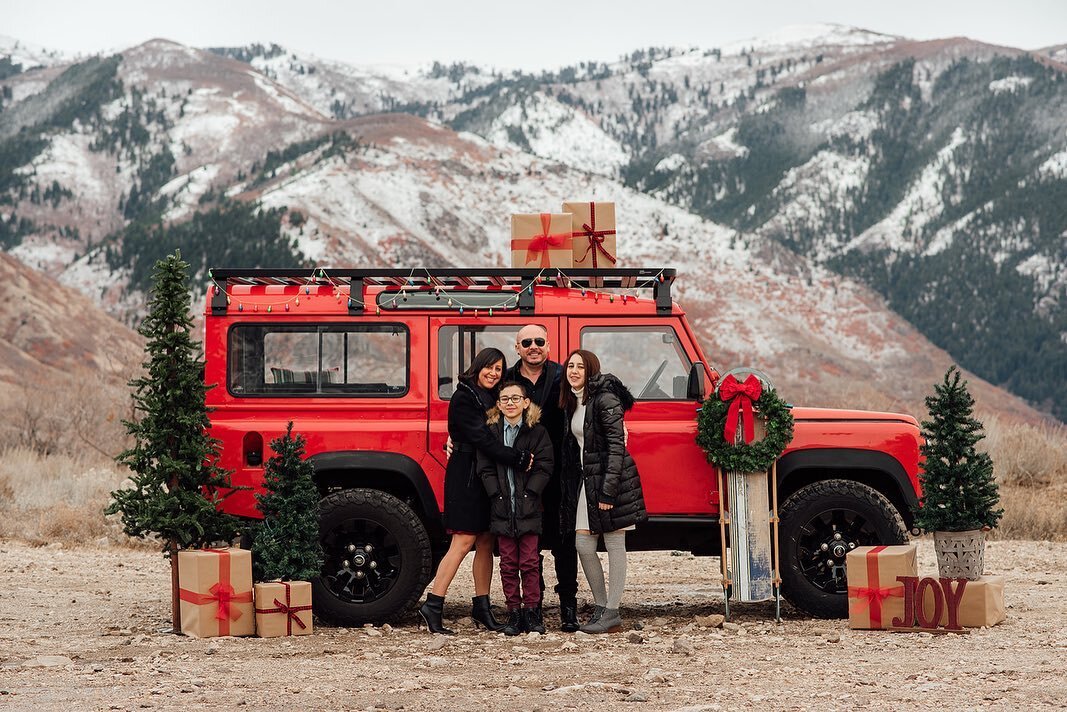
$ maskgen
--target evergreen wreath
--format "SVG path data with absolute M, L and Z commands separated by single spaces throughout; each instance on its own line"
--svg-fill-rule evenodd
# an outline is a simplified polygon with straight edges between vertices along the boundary
M 766 435 L 762 440 L 750 444 L 727 442 L 724 432 L 731 403 L 721 400 L 717 395 L 705 400 L 698 414 L 697 443 L 705 452 L 709 462 L 725 471 L 746 473 L 767 471 L 778 458 L 792 439 L 794 431 L 794 419 L 790 408 L 777 394 L 775 389 L 765 388 L 753 404 L 766 427 Z

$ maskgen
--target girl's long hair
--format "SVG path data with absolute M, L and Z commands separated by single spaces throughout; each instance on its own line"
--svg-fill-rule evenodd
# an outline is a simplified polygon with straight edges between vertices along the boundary
M 593 352 L 581 349 L 576 349 L 569 354 L 563 365 L 564 370 L 563 379 L 560 390 L 560 408 L 567 413 L 573 414 L 579 404 L 566 378 L 567 365 L 576 354 L 580 357 L 585 367 L 586 385 L 583 395 L 582 404 L 586 403 L 588 399 L 588 384 L 591 379 L 600 374 L 601 366 L 599 359 Z
M 482 370 L 498 362 L 502 362 L 502 371 L 500 380 L 491 392 L 495 396 L 499 389 L 500 383 L 503 379 L 503 372 L 507 370 L 507 362 L 503 352 L 498 349 L 491 347 L 487 347 L 478 352 L 470 365 L 459 377 L 462 380 L 467 382 L 471 385 L 480 387 L 478 380 L 478 376 Z

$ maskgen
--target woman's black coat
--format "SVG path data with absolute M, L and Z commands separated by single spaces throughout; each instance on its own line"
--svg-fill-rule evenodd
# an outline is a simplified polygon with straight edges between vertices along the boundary
M 577 440 L 570 431 L 571 413 L 566 414 L 561 473 L 563 489 L 563 502 L 561 508 L 561 527 L 563 531 L 574 531 L 579 489 L 583 471 L 590 526 L 593 532 L 607 532 L 619 530 L 646 520 L 647 516 L 639 475 L 635 463 L 624 444 L 623 413 L 633 407 L 634 398 L 624 384 L 612 374 L 600 374 L 588 380 L 586 387 L 586 404 L 583 459 L 579 459 Z M 613 505 L 612 509 L 600 510 L 599 502 Z
M 542 410 L 532 403 L 527 409 L 513 446 L 521 451 L 530 451 L 533 457 L 533 466 L 528 472 L 512 468 L 515 485 L 514 499 L 512 498 L 507 475 L 508 465 L 493 460 L 480 451 L 478 455 L 478 471 L 490 501 L 491 532 L 498 535 L 516 538 L 526 534 L 542 534 L 542 495 L 552 475 L 554 462 L 553 444 L 547 430 L 539 424 Z M 499 441 L 503 442 L 504 419 L 498 409 L 492 409 L 487 420 L 490 429 Z
M 443 520 L 446 530 L 450 532 L 481 533 L 489 530 L 489 500 L 481 481 L 477 474 L 477 452 L 483 452 L 489 459 L 517 467 L 528 462 L 527 456 L 518 449 L 504 446 L 502 438 L 496 437 L 490 430 L 486 422 L 487 410 L 492 406 L 491 395 L 476 386 L 461 380 L 451 398 L 448 411 L 448 432 L 453 444 L 453 451 L 447 463 L 444 487 L 445 498 Z

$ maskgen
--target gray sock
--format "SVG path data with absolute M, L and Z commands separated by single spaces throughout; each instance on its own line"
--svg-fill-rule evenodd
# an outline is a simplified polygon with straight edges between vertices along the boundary
M 618 610 L 622 599 L 625 586 L 627 571 L 627 557 L 625 545 L 625 530 L 619 530 L 603 534 L 608 557 L 609 592 L 606 606 L 608 610 Z
M 605 605 L 607 598 L 603 568 L 597 553 L 597 547 L 599 538 L 599 534 L 589 534 L 577 533 L 575 537 L 576 549 L 580 559 L 583 571 L 590 587 L 596 605 Z

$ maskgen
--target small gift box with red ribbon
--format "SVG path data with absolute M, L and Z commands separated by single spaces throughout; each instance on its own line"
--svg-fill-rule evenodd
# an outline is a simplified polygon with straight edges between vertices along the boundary
M 897 580 L 897 576 L 917 576 L 916 546 L 912 545 L 895 545 L 891 546 L 860 546 L 847 553 L 846 564 L 848 588 L 849 627 L 853 629 L 886 629 L 894 627 L 893 618 L 902 616 L 904 611 L 904 584 Z
M 279 581 L 255 584 L 255 602 L 256 636 L 264 638 L 312 634 L 312 590 L 311 583 L 306 581 Z
M 183 634 L 196 637 L 249 636 L 254 634 L 255 628 L 253 605 L 251 552 L 237 548 L 178 551 L 178 569 L 181 627 Z
M 570 214 L 538 213 L 540 214 L 512 214 L 511 219 L 511 250 L 513 267 L 534 269 L 551 268 L 569 269 L 573 266 L 572 233 L 572 218 Z
M 605 269 L 617 266 L 617 249 L 615 211 L 615 204 L 611 202 L 569 202 L 563 202 L 563 213 L 572 213 L 573 267 L 578 268 Z

